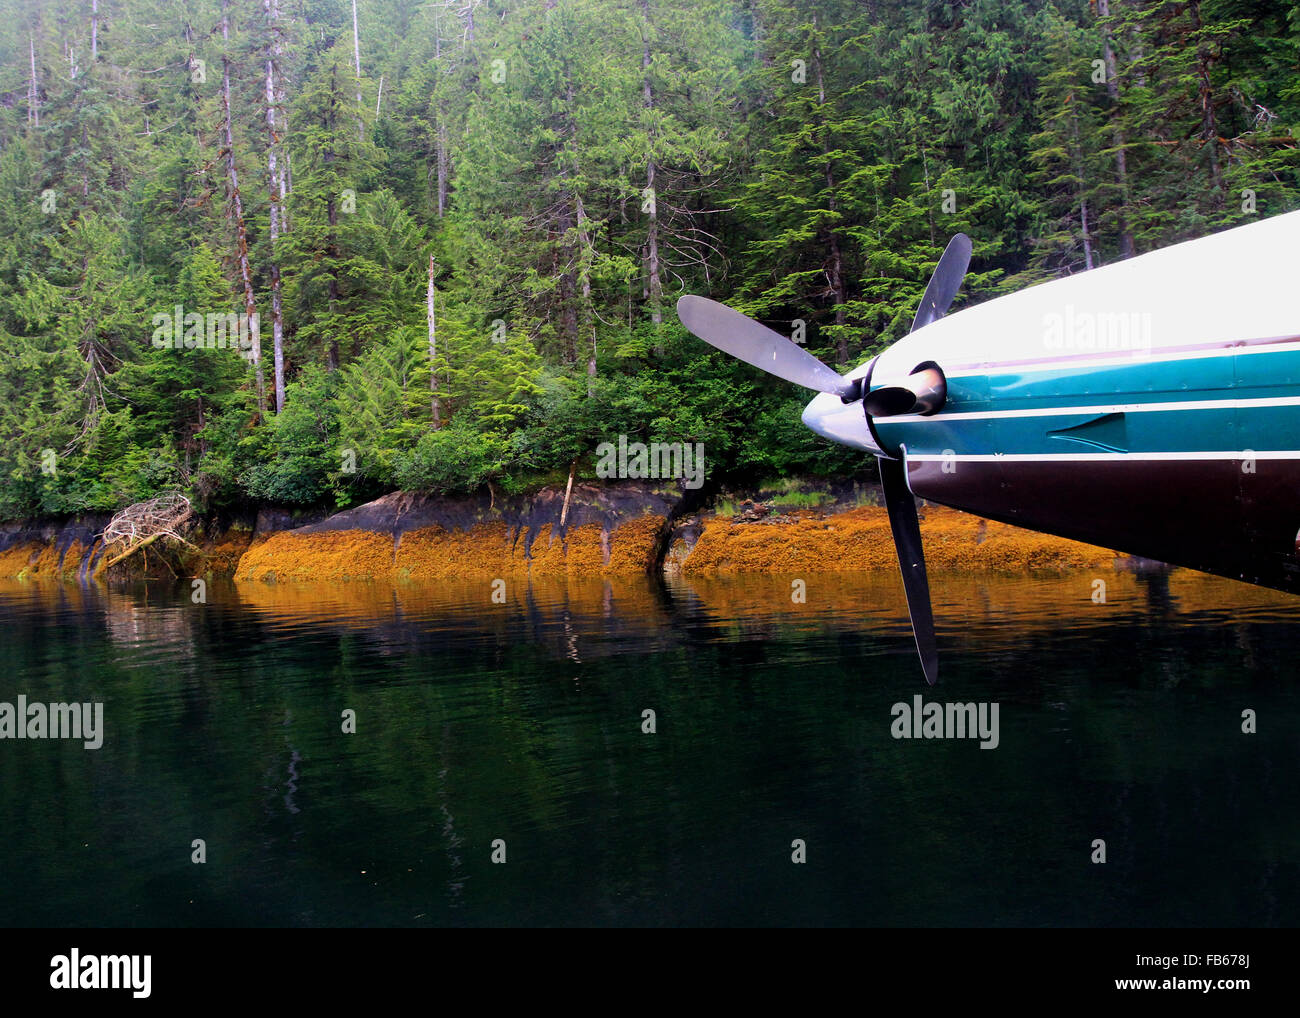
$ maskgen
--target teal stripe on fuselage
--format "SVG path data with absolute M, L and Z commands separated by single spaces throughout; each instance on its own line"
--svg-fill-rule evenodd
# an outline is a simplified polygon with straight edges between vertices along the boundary
M 922 420 L 875 419 L 876 432 L 891 452 L 903 444 L 913 453 L 1004 454 L 1215 451 L 1300 449 L 1300 406 L 1242 406 L 1239 400 L 1300 398 L 1300 351 L 1281 350 L 1162 361 L 1122 360 L 1112 364 L 1074 368 L 1067 361 L 1057 366 L 995 369 L 985 376 L 954 376 L 948 380 L 948 399 L 941 413 Z M 1132 404 L 1152 406 L 1233 400 L 1232 407 L 1130 411 L 1105 420 L 1096 408 Z M 1040 416 L 963 417 L 971 413 L 1059 409 L 1059 413 Z M 1071 436 L 1052 436 L 1071 428 Z

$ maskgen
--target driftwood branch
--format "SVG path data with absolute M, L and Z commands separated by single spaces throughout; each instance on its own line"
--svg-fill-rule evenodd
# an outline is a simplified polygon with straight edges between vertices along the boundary
M 189 499 L 178 493 L 168 493 L 123 509 L 112 518 L 102 534 L 105 550 L 95 573 L 100 573 L 164 537 L 191 548 L 195 547 L 182 536 L 182 528 L 193 517 L 193 509 Z

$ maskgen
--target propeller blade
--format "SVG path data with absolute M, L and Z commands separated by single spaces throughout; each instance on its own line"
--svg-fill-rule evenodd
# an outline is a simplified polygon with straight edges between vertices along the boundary
M 905 460 L 879 457 L 878 461 L 888 514 L 903 580 L 914 637 L 927 684 L 933 685 L 937 679 L 938 658 L 931 604 L 918 517 L 913 497 L 907 486 Z
M 843 397 L 858 392 L 854 384 L 782 335 L 718 302 L 692 295 L 679 298 L 676 309 L 681 323 L 698 338 L 742 361 L 785 380 L 815 391 L 831 393 Z
M 915 331 L 944 316 L 960 288 L 971 259 L 972 243 L 967 235 L 959 233 L 951 238 L 931 277 L 917 311 L 910 331 Z

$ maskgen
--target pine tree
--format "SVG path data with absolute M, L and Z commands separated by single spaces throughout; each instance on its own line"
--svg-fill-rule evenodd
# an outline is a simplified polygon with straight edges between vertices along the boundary
M 350 38 L 342 39 L 324 53 L 316 70 L 303 84 L 293 112 L 296 147 L 294 187 L 287 203 L 293 229 L 282 241 L 285 278 L 285 299 L 295 323 L 294 345 L 302 358 L 310 356 L 323 361 L 332 372 L 355 351 L 360 328 L 370 321 L 365 299 L 368 269 L 357 257 L 357 211 L 364 208 L 373 180 L 374 149 L 368 140 L 357 138 L 356 119 L 361 114 L 355 102 Z

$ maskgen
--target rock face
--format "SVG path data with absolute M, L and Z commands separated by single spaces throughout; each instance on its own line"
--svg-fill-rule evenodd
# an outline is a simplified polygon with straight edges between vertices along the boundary
M 885 508 L 869 506 L 828 514 L 804 509 L 785 514 L 747 512 L 731 519 L 718 515 L 675 533 L 667 564 L 685 574 L 720 574 L 745 572 L 810 573 L 834 571 L 896 570 L 899 565 Z M 934 572 L 1056 570 L 1075 568 L 1114 569 L 1116 552 L 981 519 L 948 508 L 929 506 L 920 510 L 927 568 Z
M 98 536 L 112 517 L 110 513 L 86 515 L 59 522 L 27 522 L 0 524 L 0 577 L 46 576 L 80 579 L 90 563 L 92 549 L 96 549 Z
M 563 490 L 545 488 L 532 495 L 494 501 L 490 496 L 455 499 L 396 493 L 316 523 L 254 542 L 239 564 L 235 577 L 244 580 L 425 580 L 458 576 L 646 574 L 657 566 L 670 523 L 683 501 L 677 491 L 626 482 L 606 485 L 575 485 L 565 514 Z
M 657 571 L 687 575 L 897 570 L 897 562 L 887 517 L 871 484 L 848 482 L 831 486 L 786 481 L 778 488 L 719 494 L 712 509 L 701 511 L 699 493 L 629 481 L 597 485 L 575 484 L 566 513 L 563 488 L 546 488 L 525 496 L 448 498 L 397 493 L 337 514 L 297 514 L 265 507 L 254 516 L 204 520 L 190 538 L 196 549 L 136 556 L 111 571 L 118 576 L 232 575 L 243 581 L 422 581 L 468 577 L 587 577 L 641 574 Z M 920 507 L 927 562 L 932 569 L 951 571 L 1020 571 L 1036 569 L 1115 568 L 1114 552 L 987 521 L 942 507 Z M 57 524 L 0 526 L 0 576 L 51 576 L 81 580 L 91 575 L 103 549 L 98 536 L 110 517 L 103 513 Z
M 262 509 L 254 516 L 221 516 L 202 519 L 189 537 L 194 549 L 148 549 L 109 570 L 112 577 L 155 577 L 232 575 L 242 555 L 256 538 L 265 539 L 268 533 L 321 520 L 328 514 L 295 514 L 284 510 Z M 103 560 L 105 548 L 100 536 L 113 514 L 97 513 L 58 522 L 29 522 L 0 524 L 0 578 L 50 577 L 83 581 L 94 575 Z

